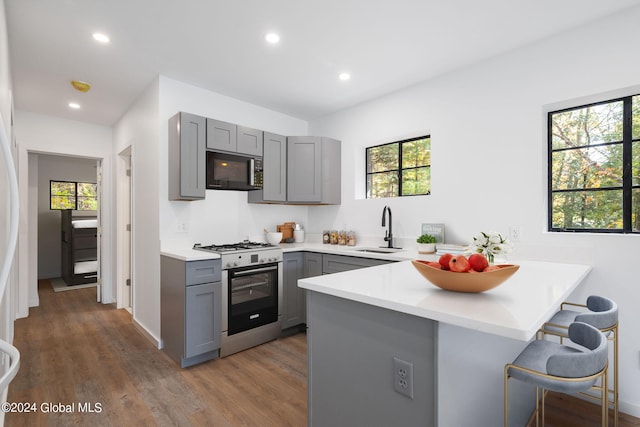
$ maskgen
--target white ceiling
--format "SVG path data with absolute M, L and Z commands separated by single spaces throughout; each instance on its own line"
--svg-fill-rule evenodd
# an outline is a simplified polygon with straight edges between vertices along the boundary
M 485 59 L 566 30 L 640 4 L 639 0 L 406 0 L 69 0 L 5 0 L 15 108 L 55 116 L 105 125 L 113 125 L 149 83 L 159 74 L 304 119 L 313 119 L 363 102 Z M 75 91 L 69 83 L 73 79 L 91 82 L 92 88 L 86 95 Z M 111 36 L 111 44 L 101 46 L 90 37 L 96 30 Z M 269 30 L 281 34 L 281 42 L 277 46 L 267 45 L 263 37 Z M 343 71 L 351 72 L 352 80 L 340 82 L 336 76 Z M 67 105 L 71 100 L 82 104 L 81 110 L 71 110 Z

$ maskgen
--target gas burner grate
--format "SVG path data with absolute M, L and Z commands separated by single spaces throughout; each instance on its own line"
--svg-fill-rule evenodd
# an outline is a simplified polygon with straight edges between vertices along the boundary
M 268 243 L 258 242 L 245 241 L 237 243 L 230 244 L 212 245 L 203 246 L 197 243 L 192 247 L 195 249 L 205 250 L 219 253 L 239 251 L 240 250 L 257 249 L 274 247 L 275 246 Z

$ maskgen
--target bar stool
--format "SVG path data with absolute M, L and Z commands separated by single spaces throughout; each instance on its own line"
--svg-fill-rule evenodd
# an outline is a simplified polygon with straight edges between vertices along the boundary
M 562 303 L 560 308 L 543 328 L 544 332 L 552 331 L 562 338 L 567 336 L 567 330 L 570 324 L 575 321 L 583 322 L 591 325 L 597 328 L 607 336 L 613 343 L 613 389 L 609 389 L 607 384 L 608 396 L 608 403 L 613 406 L 614 418 L 614 427 L 618 427 L 618 411 L 619 407 L 618 398 L 618 308 L 616 303 L 612 300 L 605 297 L 592 295 L 587 298 L 586 305 L 567 302 Z M 587 393 L 580 393 L 586 396 L 597 399 L 597 397 Z M 577 308 L 574 310 L 569 308 Z
M 584 350 L 574 347 L 543 339 L 537 339 L 529 343 L 516 359 L 510 364 L 505 365 L 504 372 L 504 426 L 508 427 L 508 381 L 510 377 L 536 386 L 536 426 L 538 426 L 540 409 L 539 400 L 539 393 L 542 388 L 542 422 L 544 426 L 544 410 L 545 390 L 551 390 L 563 393 L 573 393 L 588 390 L 594 387 L 599 388 L 601 393 L 601 422 L 603 427 L 608 427 L 608 397 L 606 383 L 607 379 L 608 349 L 607 337 L 595 327 L 582 322 L 573 322 L 568 329 L 568 338 L 574 343 L 584 347 Z M 596 386 L 597 379 L 601 380 L 601 387 Z M 550 331 L 544 334 L 555 334 Z

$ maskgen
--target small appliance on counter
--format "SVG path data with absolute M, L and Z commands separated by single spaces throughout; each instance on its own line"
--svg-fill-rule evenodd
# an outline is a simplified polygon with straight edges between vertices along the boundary
M 300 224 L 296 223 L 294 227 L 293 234 L 295 243 L 300 243 L 304 242 L 305 234 L 305 233 Z

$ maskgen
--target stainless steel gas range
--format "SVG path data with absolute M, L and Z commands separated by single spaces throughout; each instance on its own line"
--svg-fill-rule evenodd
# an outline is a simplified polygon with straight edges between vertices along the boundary
M 280 247 L 265 243 L 245 241 L 233 244 L 203 246 L 199 244 L 194 245 L 194 249 L 212 252 L 220 254 L 222 265 L 222 326 L 220 358 L 277 338 L 281 331 L 283 280 L 282 264 L 283 254 Z

